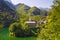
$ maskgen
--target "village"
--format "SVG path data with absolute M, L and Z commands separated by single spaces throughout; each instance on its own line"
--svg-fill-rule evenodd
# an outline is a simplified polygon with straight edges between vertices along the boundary
M 25 22 L 28 26 L 30 28 L 36 28 L 36 25 L 39 24 L 39 25 L 42 24 L 46 24 L 46 22 L 47 22 L 45 18 L 40 21 L 35 21 L 30 18 L 29 19 L 29 20 Z

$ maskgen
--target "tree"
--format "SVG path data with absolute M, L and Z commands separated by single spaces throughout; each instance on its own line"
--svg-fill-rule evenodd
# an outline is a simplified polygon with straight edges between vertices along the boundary
M 36 7 L 33 7 L 29 9 L 28 12 L 29 16 L 30 14 L 33 15 L 40 15 L 40 9 Z
M 38 39 L 43 40 L 59 40 L 60 38 L 60 1 L 56 0 L 54 0 L 55 2 L 55 3 L 52 7 L 52 9 L 47 17 L 47 23 L 45 27 L 46 28 L 42 28 L 42 31 L 41 31 L 39 36 L 37 40 L 40 40 Z M 57 3 L 57 4 L 56 5 L 56 3 Z

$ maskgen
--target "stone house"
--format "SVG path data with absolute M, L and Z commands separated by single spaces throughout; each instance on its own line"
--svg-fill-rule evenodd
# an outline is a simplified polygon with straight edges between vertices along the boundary
M 36 26 L 37 22 L 32 20 L 33 19 L 28 19 L 30 20 L 25 22 L 28 26 L 30 28 L 36 28 Z

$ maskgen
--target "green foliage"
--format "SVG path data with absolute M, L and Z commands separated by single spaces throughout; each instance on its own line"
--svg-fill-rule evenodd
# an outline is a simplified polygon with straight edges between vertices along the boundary
M 25 7 L 25 5 L 19 5 L 16 10 L 19 15 L 22 16 L 24 14 L 26 14 Z
M 37 36 L 39 32 L 38 33 L 39 29 L 40 28 L 30 28 L 24 24 L 20 24 L 20 22 L 16 22 L 12 24 L 11 25 L 9 29 L 10 33 L 11 36 L 20 37 L 26 37 L 33 36 Z
M 13 30 L 14 31 L 16 26 L 17 28 L 19 25 L 20 24 L 16 22 L 12 24 L 11 23 L 9 30 L 12 31 Z
M 0 31 L 3 29 L 4 25 L 5 24 L 0 24 Z
M 60 15 L 59 17 L 60 13 L 60 2 L 59 1 L 55 2 L 59 5 L 54 5 L 52 6 L 52 10 L 47 18 L 47 23 L 44 29 L 43 27 L 42 30 L 37 40 L 41 39 L 42 40 L 60 40 Z
M 31 14 L 36 10 L 36 7 L 31 7 L 33 8 L 29 9 L 28 13 Z

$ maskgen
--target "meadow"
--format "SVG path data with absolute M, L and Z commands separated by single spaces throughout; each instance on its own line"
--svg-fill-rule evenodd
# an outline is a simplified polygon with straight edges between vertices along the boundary
M 5 29 L 2 29 L 4 30 L 0 32 L 0 40 L 36 40 L 36 37 L 27 37 L 23 38 L 19 37 L 20 38 L 14 37 L 10 37 L 9 35 L 9 31 L 6 27 Z

